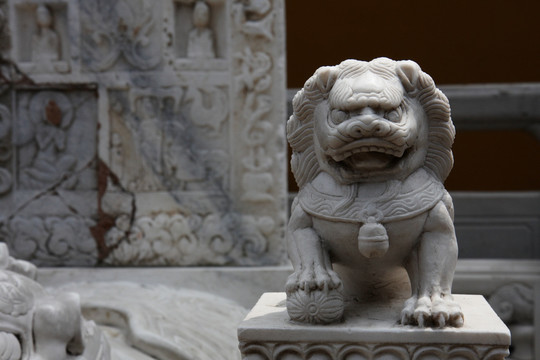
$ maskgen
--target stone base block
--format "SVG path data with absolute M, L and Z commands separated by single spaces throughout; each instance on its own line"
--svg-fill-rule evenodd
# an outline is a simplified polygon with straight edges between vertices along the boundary
M 465 322 L 463 328 L 421 328 L 400 325 L 398 320 L 403 302 L 396 302 L 388 304 L 350 304 L 346 310 L 345 319 L 342 323 L 327 325 L 315 325 L 294 323 L 289 319 L 285 305 L 285 293 L 265 293 L 243 322 L 239 325 L 238 334 L 243 360 L 291 360 L 302 359 L 309 360 L 431 360 L 441 359 L 448 360 L 502 360 L 509 354 L 510 332 L 481 295 L 454 295 L 464 312 Z

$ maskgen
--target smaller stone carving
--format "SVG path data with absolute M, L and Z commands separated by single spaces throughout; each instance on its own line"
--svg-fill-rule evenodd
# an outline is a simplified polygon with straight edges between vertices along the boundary
M 453 164 L 451 149 L 454 133 L 448 100 L 416 63 L 379 58 L 369 62 L 347 60 L 336 66 L 319 68 L 293 100 L 293 114 L 287 124 L 288 139 L 293 150 L 291 166 L 301 191 L 293 202 L 287 234 L 289 254 L 295 270 L 286 284 L 288 312 L 293 320 L 316 323 L 327 323 L 341 320 L 346 301 L 374 301 L 385 302 L 393 298 L 410 298 L 405 302 L 400 323 L 421 326 L 463 326 L 463 314 L 451 295 L 451 287 L 457 259 L 457 243 L 453 223 L 453 202 L 442 184 Z
M 53 13 L 46 5 L 40 4 L 36 10 L 36 23 L 38 27 L 36 34 L 34 34 L 32 41 L 32 61 L 35 65 L 35 70 L 45 72 L 54 70 L 53 66 L 53 62 L 60 60 L 60 48 L 61 42 L 59 37 L 53 27 Z
M 510 358 L 513 360 L 532 360 L 534 357 L 534 298 L 533 289 L 529 286 L 517 283 L 503 286 L 495 291 L 489 298 L 489 302 L 497 314 L 507 325 L 511 331 L 512 339 L 512 349 Z
M 189 32 L 187 54 L 188 58 L 215 58 L 214 42 L 212 30 L 208 27 L 210 18 L 210 7 L 203 1 L 197 1 L 194 7 L 193 14 L 193 22 L 194 28 Z
M 110 353 L 108 344 L 101 332 L 93 322 L 86 321 L 82 318 L 78 294 L 71 293 L 57 293 L 50 296 L 34 279 L 37 270 L 33 265 L 10 257 L 6 245 L 0 242 L 0 329 L 0 354 L 2 359 L 17 360 L 22 358 L 26 359 L 65 360 L 76 358 L 83 360 L 110 360 Z

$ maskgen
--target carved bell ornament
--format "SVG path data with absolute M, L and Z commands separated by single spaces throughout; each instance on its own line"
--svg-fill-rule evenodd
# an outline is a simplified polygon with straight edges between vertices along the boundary
M 361 254 L 368 258 L 377 258 L 385 255 L 389 247 L 389 239 L 386 230 L 382 224 L 375 222 L 375 218 L 370 217 L 367 223 L 361 226 L 358 235 L 358 248 Z

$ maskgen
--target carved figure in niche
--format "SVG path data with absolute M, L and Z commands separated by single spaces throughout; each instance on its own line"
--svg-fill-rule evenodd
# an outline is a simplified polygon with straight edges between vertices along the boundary
M 73 188 L 77 182 L 77 177 L 63 178 L 75 169 L 77 160 L 75 156 L 65 152 L 67 143 L 68 131 L 73 119 L 73 110 L 68 98 L 59 93 L 47 92 L 41 92 L 32 98 L 30 105 L 31 117 L 34 127 L 35 152 L 29 165 L 20 171 L 20 182 L 24 187 L 34 189 L 52 185 L 62 181 L 62 188 Z
M 394 61 L 384 57 L 368 62 L 348 60 L 336 66 L 319 68 L 293 100 L 293 114 L 287 124 L 288 139 L 293 150 L 291 166 L 300 190 L 293 203 L 287 233 L 288 251 L 295 270 L 286 283 L 288 313 L 293 320 L 316 323 L 340 321 L 347 301 L 385 301 L 408 298 L 401 313 L 400 323 L 421 326 L 462 326 L 464 321 L 460 306 L 452 299 L 451 288 L 457 257 L 457 243 L 453 223 L 453 207 L 451 197 L 442 185 L 453 164 L 451 148 L 455 132 L 450 116 L 449 101 L 414 61 Z
M 37 70 L 46 71 L 53 71 L 53 62 L 60 60 L 60 40 L 58 35 L 53 28 L 53 18 L 52 13 L 48 7 L 42 4 L 37 7 L 36 14 L 37 31 L 32 40 L 32 60 L 35 64 Z
M 0 329 L 0 354 L 2 359 L 24 359 L 65 360 L 72 359 L 76 357 L 87 360 L 106 360 L 110 359 L 108 344 L 100 331 L 93 322 L 88 322 L 83 319 L 81 314 L 79 296 L 74 293 L 62 293 L 51 296 L 34 280 L 36 269 L 32 264 L 10 257 L 6 245 L 0 242 Z
M 210 16 L 210 10 L 208 5 L 202 1 L 197 1 L 194 7 L 193 14 L 193 20 L 194 28 L 189 32 L 187 54 L 188 58 L 215 58 L 213 34 L 212 30 L 208 28 Z

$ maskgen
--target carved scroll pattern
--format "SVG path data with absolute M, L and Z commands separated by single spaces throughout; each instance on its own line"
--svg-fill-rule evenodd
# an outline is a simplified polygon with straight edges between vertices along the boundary
M 274 178 L 273 170 L 278 164 L 279 158 L 274 143 L 276 139 L 276 125 L 272 120 L 274 104 L 271 96 L 274 85 L 273 74 L 275 61 L 272 57 L 260 44 L 273 40 L 274 36 L 272 28 L 275 15 L 270 1 L 261 1 L 235 2 L 233 9 L 233 15 L 235 24 L 246 38 L 243 46 L 235 57 L 238 64 L 236 78 L 236 90 L 243 101 L 240 107 L 240 115 L 243 121 L 242 140 L 246 148 L 245 155 L 241 162 L 244 169 L 241 182 L 243 190 L 241 200 L 254 203 L 275 201 L 274 185 L 279 184 L 279 180 Z
M 458 346 L 443 344 L 410 344 L 406 345 L 398 344 L 368 344 L 362 345 L 340 344 L 303 344 L 293 343 L 289 344 L 263 343 L 241 343 L 240 348 L 244 359 L 251 360 L 261 359 L 284 360 L 301 360 L 314 359 L 345 360 L 352 359 L 373 360 L 378 359 L 413 360 L 426 360 L 430 359 L 453 360 L 504 360 L 508 353 L 508 349 L 504 347 L 490 346 Z
M 154 217 L 144 216 L 136 219 L 131 228 L 126 228 L 127 222 L 117 221 L 116 225 L 106 234 L 106 244 L 114 249 L 104 262 L 113 265 L 227 265 L 231 264 L 252 265 L 260 265 L 260 261 L 254 261 L 266 251 L 268 235 L 275 231 L 275 221 L 269 216 L 259 217 L 237 214 L 210 214 L 206 216 L 194 215 L 187 216 L 180 214 L 169 215 L 162 213 Z
M 10 171 L 10 163 L 12 156 L 12 150 L 10 138 L 11 138 L 11 113 L 7 107 L 0 104 L 0 196 L 5 194 L 12 188 L 12 175 Z
M 267 254 L 273 257 L 273 263 L 281 262 L 285 257 L 282 241 L 284 225 L 286 221 L 286 212 L 282 211 L 286 205 L 286 187 L 284 174 L 286 161 L 285 148 L 285 103 L 281 96 L 285 86 L 285 80 L 281 70 L 284 66 L 283 34 L 278 23 L 284 4 L 279 0 L 235 0 L 231 6 L 233 29 L 232 43 L 233 63 L 233 87 L 234 99 L 233 104 L 235 121 L 232 125 L 234 133 L 240 135 L 238 141 L 231 144 L 233 156 L 236 160 L 233 166 L 232 173 L 234 177 L 232 192 L 236 199 L 241 200 L 235 205 L 242 212 L 260 215 L 271 215 L 277 225 L 274 233 L 269 235 Z
M 96 264 L 97 258 L 96 243 L 88 228 L 94 224 L 91 220 L 75 216 L 58 217 L 54 216 L 48 217 L 34 217 L 16 216 L 11 218 L 0 221 L 0 240 L 7 243 L 13 256 L 22 259 L 31 261 L 37 265 L 52 266 L 65 265 L 90 266 Z
M 241 199 L 245 201 L 261 202 L 274 200 L 271 192 L 274 181 L 271 169 L 274 164 L 272 154 L 267 151 L 268 143 L 272 136 L 273 125 L 266 117 L 272 108 L 272 98 L 268 93 L 272 80 L 270 72 L 272 65 L 270 56 L 263 52 L 257 52 L 253 54 L 250 48 L 246 47 L 243 53 L 236 58 L 241 61 L 241 74 L 237 76 L 238 86 L 247 93 L 241 113 L 245 121 L 245 126 L 242 133 L 242 138 L 248 149 L 247 155 L 242 160 L 242 164 L 247 172 L 243 174 L 242 183 L 245 192 Z
M 82 61 L 92 70 L 98 72 L 109 70 L 121 57 L 138 70 L 148 70 L 156 67 L 161 61 L 161 47 L 158 21 L 156 21 L 155 10 L 160 5 L 153 1 L 120 0 L 116 1 L 102 0 L 95 1 L 81 1 L 82 25 Z

